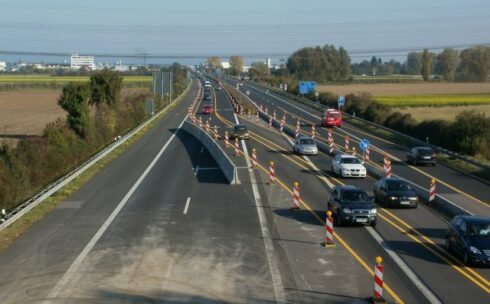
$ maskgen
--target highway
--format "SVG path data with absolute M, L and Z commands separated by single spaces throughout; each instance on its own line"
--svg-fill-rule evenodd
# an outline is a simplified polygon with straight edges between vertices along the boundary
M 238 168 L 240 185 L 229 185 L 215 160 L 200 142 L 180 128 L 198 91 L 198 84 L 195 80 L 191 93 L 165 115 L 154 127 L 87 183 L 0 254 L 1 273 L 0 284 L 1 303 L 307 303 L 368 303 L 373 293 L 373 269 L 377 255 L 383 258 L 385 285 L 384 296 L 388 303 L 488 303 L 490 269 L 466 267 L 443 248 L 447 219 L 422 203 L 417 209 L 404 210 L 379 208 L 377 227 L 335 227 L 335 248 L 324 248 L 326 204 L 332 185 L 356 184 L 371 192 L 375 179 L 369 176 L 364 179 L 346 179 L 333 176 L 330 170 L 331 156 L 321 153 L 317 156 L 303 157 L 292 154 L 291 139 L 252 116 L 234 114 L 228 95 L 211 80 L 215 112 L 210 115 L 201 114 L 201 94 L 191 112 L 216 127 L 221 137 L 237 122 L 245 124 L 251 132 L 251 139 L 240 141 L 239 155 L 221 139 L 217 141 Z M 424 186 L 433 177 L 437 178 L 440 193 L 474 213 L 488 215 L 489 187 L 443 166 L 421 168 L 395 163 L 394 173 Z M 318 112 L 280 96 L 267 93 L 260 87 L 245 83 L 251 101 L 277 111 L 278 117 L 286 112 L 288 125 L 295 126 L 297 116 L 307 124 L 301 130 L 308 135 L 310 122 L 319 123 Z M 403 160 L 405 149 L 347 125 L 335 131 L 335 142 L 341 146 L 344 131 L 361 138 L 368 138 L 380 151 L 371 155 L 378 165 L 384 152 Z M 291 211 L 293 182 L 300 183 L 301 210 Z M 275 163 L 277 182 L 271 186 L 267 172 L 270 161 Z M 256 148 L 259 168 L 250 169 L 250 152 Z M 320 137 L 326 138 L 326 130 L 316 127 Z
M 490 273 L 487 268 L 473 269 L 464 266 L 456 259 L 443 249 L 444 236 L 447 226 L 447 219 L 421 204 L 419 208 L 410 210 L 382 209 L 376 230 L 386 242 L 391 247 L 443 302 L 464 301 L 472 297 L 475 302 L 481 301 L 488 296 L 489 288 L 488 278 Z M 254 118 L 246 125 L 259 137 L 266 138 L 274 143 L 275 148 L 271 149 L 272 144 L 268 144 L 262 153 L 258 152 L 259 157 L 265 153 L 267 158 L 275 161 L 277 174 L 285 178 L 293 177 L 300 182 L 304 194 L 306 186 L 311 188 L 306 193 L 325 193 L 323 197 L 328 197 L 324 189 L 329 186 L 325 182 L 319 186 L 312 182 L 302 182 L 303 175 L 324 175 L 333 184 L 342 184 L 346 183 L 358 185 L 369 191 L 371 190 L 375 179 L 370 177 L 363 179 L 345 179 L 334 177 L 330 171 L 331 158 L 324 154 L 314 157 L 309 157 L 309 161 L 301 161 L 299 157 L 291 155 L 291 144 L 275 130 L 270 130 L 263 121 L 257 125 Z M 281 110 L 291 113 L 303 120 L 307 120 L 307 114 L 303 112 L 309 110 L 292 101 L 281 102 L 284 97 L 273 98 L 258 88 L 246 83 L 242 91 L 249 90 L 250 98 L 260 104 L 260 99 L 265 100 L 261 105 L 269 107 L 269 113 L 277 109 L 277 118 L 282 116 Z M 326 198 L 314 198 L 306 200 L 315 204 L 312 208 L 319 214 L 326 209 Z M 372 235 L 359 236 L 359 240 L 367 240 L 371 243 L 375 242 Z M 345 238 L 352 238 L 354 231 L 349 227 L 348 232 L 341 234 Z M 466 208 L 477 206 L 472 210 L 478 210 L 481 206 L 478 202 L 474 202 Z M 422 173 L 417 179 L 411 179 L 418 183 L 426 177 Z M 467 183 L 480 183 L 466 177 Z M 360 244 L 357 239 L 352 239 L 351 244 Z M 377 145 L 376 138 L 370 137 L 371 142 Z M 326 138 L 325 130 L 321 130 L 320 135 Z M 358 250 L 362 253 L 366 251 L 365 246 Z M 451 170 L 442 166 L 437 166 L 442 170 Z M 372 230 L 372 228 L 366 228 L 361 230 Z M 304 129 L 309 133 L 309 127 Z

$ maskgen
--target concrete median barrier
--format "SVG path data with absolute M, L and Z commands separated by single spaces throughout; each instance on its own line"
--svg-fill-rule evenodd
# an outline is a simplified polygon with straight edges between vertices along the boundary
M 240 183 L 238 176 L 237 168 L 235 165 L 218 143 L 208 134 L 203 130 L 189 121 L 185 121 L 181 129 L 185 131 L 200 141 L 203 146 L 207 149 L 218 165 L 222 171 L 229 183 L 234 185 Z

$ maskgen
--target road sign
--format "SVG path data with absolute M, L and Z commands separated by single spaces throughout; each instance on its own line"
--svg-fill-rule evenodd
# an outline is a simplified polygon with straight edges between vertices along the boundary
M 308 94 L 316 91 L 316 82 L 312 81 L 300 81 L 299 86 L 299 90 L 300 94 Z
M 359 143 L 360 149 L 364 151 L 365 150 L 370 146 L 370 143 L 368 139 L 361 139 Z
M 345 105 L 345 97 L 343 96 L 339 96 L 338 99 L 338 107 L 344 107 Z

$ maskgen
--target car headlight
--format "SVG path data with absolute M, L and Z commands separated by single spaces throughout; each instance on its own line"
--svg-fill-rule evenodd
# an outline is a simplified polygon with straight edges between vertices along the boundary
M 370 210 L 370 213 L 375 214 L 377 213 L 377 209 L 375 208 L 374 208 Z
M 343 211 L 344 213 L 348 213 L 349 214 L 353 212 L 349 209 L 347 208 L 346 208 L 344 208 Z
M 469 249 L 469 251 L 473 253 L 474 254 L 480 255 L 482 254 L 481 251 L 477 248 L 473 246 L 470 246 Z
M 418 198 L 416 197 L 410 197 L 409 200 L 414 201 L 418 200 Z
M 397 198 L 396 196 L 390 196 L 389 199 L 394 200 L 398 199 Z

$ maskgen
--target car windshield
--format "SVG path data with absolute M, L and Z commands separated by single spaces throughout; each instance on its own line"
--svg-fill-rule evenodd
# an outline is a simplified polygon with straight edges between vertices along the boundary
M 473 223 L 475 224 L 470 224 L 469 229 L 469 234 L 472 236 L 478 236 L 483 237 L 490 238 L 490 223 Z
M 345 202 L 358 202 L 360 203 L 365 202 L 369 202 L 369 197 L 365 192 L 356 190 L 354 191 L 344 191 L 342 194 L 342 201 Z
M 387 182 L 387 189 L 391 191 L 408 191 L 412 190 L 412 189 L 409 184 L 406 183 L 402 181 L 389 181 L 391 182 Z
M 359 159 L 357 158 L 351 157 L 347 157 L 349 158 L 341 158 L 340 162 L 344 164 L 359 164 L 361 163 Z
M 431 149 L 427 149 L 423 148 L 425 149 L 418 149 L 418 153 L 423 156 L 429 156 L 433 154 L 433 150 Z
M 314 143 L 315 142 L 311 139 L 301 139 L 300 142 L 301 145 L 313 145 Z
M 235 130 L 238 131 L 245 131 L 246 129 L 246 127 L 244 126 L 235 126 Z

